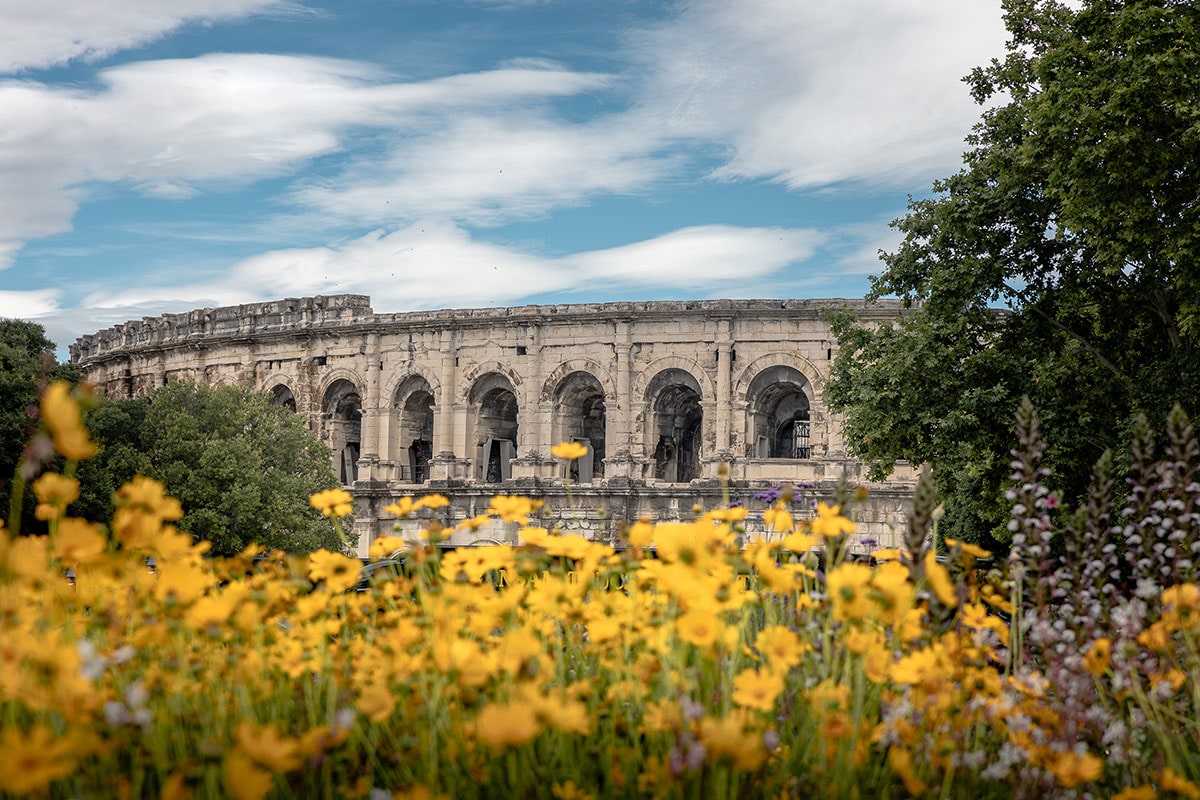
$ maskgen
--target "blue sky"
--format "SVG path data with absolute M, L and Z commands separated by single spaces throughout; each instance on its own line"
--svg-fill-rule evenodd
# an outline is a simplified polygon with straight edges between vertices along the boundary
M 624 0 L 373 0 L 363 2 L 239 0 L 0 0 L 0 316 L 35 319 L 63 351 L 77 337 L 124 321 L 169 312 L 315 294 L 368 293 L 377 312 L 544 303 L 730 297 L 861 297 L 880 266 L 876 253 L 898 241 L 887 223 L 960 163 L 963 141 L 979 114 L 960 77 L 1004 52 L 999 0 L 695 0 L 683 3 Z

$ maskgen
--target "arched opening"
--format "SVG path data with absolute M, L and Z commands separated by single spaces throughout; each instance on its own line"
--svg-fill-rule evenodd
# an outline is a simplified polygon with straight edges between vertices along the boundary
M 334 455 L 334 469 L 343 484 L 349 484 L 357 480 L 357 468 L 361 439 L 361 399 L 357 387 L 349 380 L 341 379 L 336 381 L 326 390 L 322 405 L 326 441 Z
M 811 457 L 810 387 L 806 378 L 796 369 L 784 365 L 767 368 L 751 381 L 747 395 L 750 415 L 748 445 L 750 458 L 806 459 Z
M 433 455 L 434 405 L 434 396 L 427 381 L 422 376 L 413 376 L 402 383 L 394 395 L 391 452 L 396 460 L 400 462 L 400 481 L 411 483 L 424 483 L 429 477 L 429 462 Z
M 604 476 L 605 441 L 606 433 L 605 399 L 603 389 L 598 379 L 589 373 L 580 371 L 569 374 L 559 385 L 555 399 L 555 431 L 553 437 L 556 443 L 560 441 L 575 441 L 583 444 L 589 449 L 586 455 L 571 462 L 569 466 L 569 477 L 575 483 L 589 483 Z
M 283 384 L 277 384 L 272 388 L 270 394 L 271 396 L 270 403 L 275 406 L 288 408 L 290 411 L 295 412 L 297 407 L 295 398 L 291 389 Z
M 518 428 L 518 406 L 515 391 L 506 377 L 497 373 L 489 373 L 478 380 L 472 389 L 469 399 L 474 407 L 475 417 L 476 460 L 475 471 L 476 479 L 490 483 L 497 483 L 511 478 L 511 461 L 515 457 Z
M 651 381 L 647 391 L 651 412 L 648 428 L 653 449 L 655 478 L 666 482 L 679 483 L 688 482 L 700 476 L 700 465 L 703 416 L 700 387 L 695 378 L 684 370 L 670 369 L 659 374 Z

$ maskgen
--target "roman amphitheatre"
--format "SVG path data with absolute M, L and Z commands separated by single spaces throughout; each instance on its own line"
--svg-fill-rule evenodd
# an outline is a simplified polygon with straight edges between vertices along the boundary
M 903 463 L 885 483 L 865 483 L 865 466 L 847 455 L 839 419 L 825 405 L 822 391 L 837 347 L 823 315 L 828 307 L 850 307 L 868 324 L 898 315 L 899 305 L 848 300 L 730 300 L 634 302 L 376 313 L 365 295 L 300 298 L 171 314 L 129 322 L 78 339 L 70 348 L 71 359 L 106 397 L 136 397 L 176 379 L 252 386 L 304 417 L 333 452 L 335 470 L 354 497 L 359 552 L 398 523 L 383 509 L 400 497 L 435 492 L 449 496 L 451 522 L 472 518 L 497 494 L 521 494 L 545 500 L 548 521 L 595 538 L 614 542 L 623 524 L 642 517 L 660 520 L 691 518 L 695 507 L 711 508 L 732 500 L 760 512 L 765 504 L 753 495 L 781 485 L 799 484 L 807 500 L 829 499 L 841 477 L 870 491 L 856 513 L 859 546 L 889 545 L 916 483 L 914 470 Z M 453 545 L 516 540 L 516 526 L 498 523 L 478 530 L 458 530 Z M 570 464 L 551 456 L 550 447 L 565 440 L 583 443 L 588 455 Z M 752 513 L 749 528 L 762 522 Z

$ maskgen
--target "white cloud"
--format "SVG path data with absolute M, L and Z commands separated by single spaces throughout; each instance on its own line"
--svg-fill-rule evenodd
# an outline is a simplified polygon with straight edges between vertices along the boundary
M 835 263 L 839 274 L 868 275 L 879 275 L 886 268 L 880 257 L 880 251 L 889 252 L 896 251 L 904 238 L 902 232 L 888 225 L 888 220 L 881 219 L 874 222 L 857 223 L 839 227 L 834 233 L 834 238 L 840 241 L 847 241 L 851 244 Z
M 465 230 L 447 222 L 419 222 L 388 234 L 378 232 L 334 246 L 271 251 L 236 263 L 226 272 L 204 282 L 187 285 L 143 286 L 118 292 L 94 293 L 80 305 L 98 310 L 107 320 L 128 312 L 131 319 L 151 313 L 261 301 L 283 297 L 356 293 L 370 295 L 376 311 L 509 305 L 535 295 L 595 286 L 631 293 L 666 288 L 692 296 L 704 294 L 714 286 L 744 287 L 750 279 L 761 279 L 810 257 L 822 237 L 806 229 L 706 226 L 681 229 L 646 241 L 558 258 L 541 257 L 513 248 L 472 239 Z
M 524 101 L 579 92 L 604 85 L 607 77 L 525 65 L 416 83 L 390 83 L 370 67 L 350 62 L 317 58 L 257 55 L 210 55 L 199 58 L 130 64 L 101 71 L 102 91 L 54 88 L 30 81 L 0 81 L 0 105 L 6 113 L 6 146 L 0 153 L 0 242 L 18 242 L 69 230 L 79 199 L 79 187 L 90 181 L 123 182 L 153 197 L 187 198 L 218 181 L 236 184 L 287 173 L 311 158 L 338 150 L 350 129 L 366 127 L 381 129 L 418 124 L 422 114 L 443 114 L 448 109 L 479 109 L 498 106 L 517 107 Z M 10 265 L 14 250 L 0 248 L 0 268 Z
M 434 214 L 476 224 L 491 224 L 535 215 L 582 202 L 594 195 L 634 193 L 672 171 L 680 158 L 655 155 L 653 134 L 609 119 L 584 126 L 559 123 L 538 112 L 511 112 L 497 115 L 464 115 L 399 143 L 386 161 L 366 163 L 329 185 L 303 187 L 296 199 L 327 214 L 370 223 L 382 223 Z
M 719 178 L 771 178 L 795 188 L 816 187 L 844 181 L 896 184 L 926 180 L 956 167 L 963 148 L 962 140 L 979 115 L 960 79 L 973 67 L 1003 53 L 1004 34 L 998 0 L 846 0 L 834 3 L 793 0 L 692 0 L 675 19 L 634 37 L 635 49 L 649 74 L 641 103 L 679 136 L 705 138 L 728 148 L 728 162 L 714 174 Z
M 60 291 L 52 289 L 41 289 L 37 290 L 21 291 L 0 290 L 0 318 L 10 318 L 35 319 L 49 315 L 58 310 Z
M 691 290 L 702 290 L 716 283 L 741 282 L 762 278 L 787 266 L 809 258 L 822 239 L 820 233 L 805 229 L 767 228 L 740 228 L 722 225 L 710 225 L 682 229 L 645 241 L 603 250 L 579 254 L 562 260 L 568 265 L 581 271 L 593 284 L 679 286 Z
M 150 42 L 190 21 L 208 22 L 238 18 L 270 9 L 280 9 L 293 5 L 279 0 L 106 0 L 102 3 L 76 0 L 0 0 L 0 74 L 32 68 L 48 67 L 78 58 L 93 59 Z

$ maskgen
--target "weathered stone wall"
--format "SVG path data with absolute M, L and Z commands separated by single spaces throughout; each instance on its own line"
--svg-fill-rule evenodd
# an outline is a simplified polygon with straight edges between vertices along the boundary
M 375 314 L 364 295 L 293 299 L 146 318 L 82 337 L 71 348 L 72 361 L 109 397 L 143 395 L 173 379 L 254 386 L 302 414 L 333 450 L 335 469 L 355 494 L 360 551 L 394 523 L 382 509 L 399 496 L 436 491 L 451 495 L 450 522 L 472 517 L 495 493 L 523 493 L 545 498 L 555 517 L 598 538 L 614 538 L 624 522 L 639 518 L 687 518 L 696 504 L 710 509 L 728 496 L 761 511 L 753 493 L 783 483 L 810 484 L 809 497 L 827 499 L 842 474 L 854 484 L 864 481 L 864 466 L 846 456 L 839 419 L 826 408 L 822 391 L 836 347 L 822 313 L 828 305 L 853 307 L 867 321 L 894 317 L 899 306 L 842 300 L 729 300 L 561 305 Z M 913 471 L 904 466 L 886 483 L 868 486 L 871 498 L 858 510 L 861 535 L 890 544 L 892 523 L 903 519 L 914 481 Z M 576 438 L 589 449 L 571 476 L 573 511 L 567 509 L 565 465 L 549 453 L 555 443 Z M 516 531 L 501 529 L 457 534 L 463 540 L 513 537 Z

